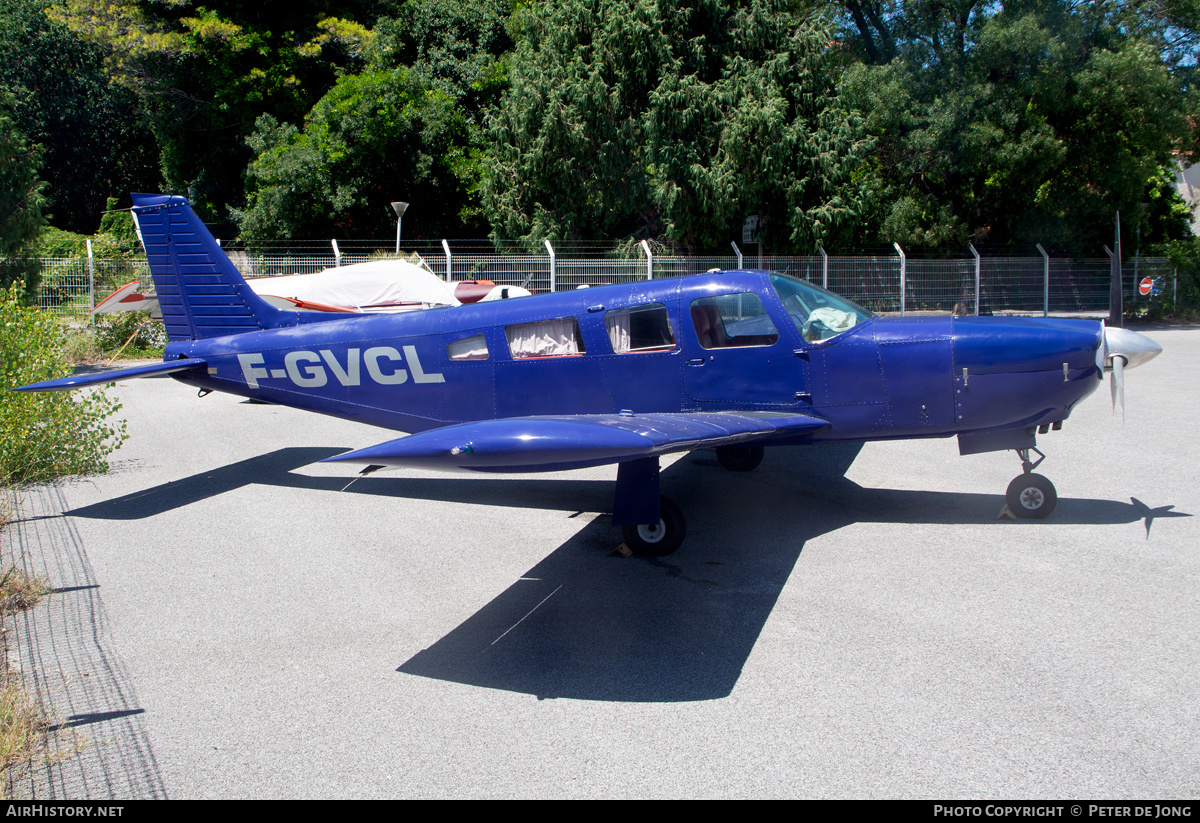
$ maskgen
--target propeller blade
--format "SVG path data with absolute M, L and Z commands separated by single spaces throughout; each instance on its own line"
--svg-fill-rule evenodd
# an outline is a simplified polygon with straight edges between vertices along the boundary
M 1125 395 L 1124 372 L 1126 357 L 1120 354 L 1115 354 L 1112 358 L 1112 377 L 1110 381 L 1114 415 L 1118 398 L 1119 397 L 1123 424 L 1125 420 Z
M 1098 361 L 1102 356 L 1105 360 L 1104 370 L 1112 372 L 1110 387 L 1114 415 L 1119 399 L 1123 423 L 1125 419 L 1125 395 L 1124 372 L 1126 368 L 1134 368 L 1156 357 L 1162 350 L 1158 344 L 1144 335 L 1117 327 L 1103 327 L 1103 340 L 1097 352 Z

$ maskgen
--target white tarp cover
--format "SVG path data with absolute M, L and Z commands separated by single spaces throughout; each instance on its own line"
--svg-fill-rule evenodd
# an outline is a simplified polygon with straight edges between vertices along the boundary
M 379 311 L 460 305 L 450 288 L 436 276 L 414 264 L 401 260 L 380 260 L 323 270 L 319 273 L 248 279 L 247 282 L 258 295 L 283 297 L 351 311 Z

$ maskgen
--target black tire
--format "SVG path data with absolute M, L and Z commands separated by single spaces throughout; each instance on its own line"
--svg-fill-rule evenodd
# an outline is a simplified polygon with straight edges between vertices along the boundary
M 682 543 L 686 534 L 686 523 L 681 509 L 672 501 L 665 497 L 660 497 L 660 519 L 658 524 L 652 526 L 646 525 L 622 526 L 622 533 L 625 543 L 635 555 L 649 557 L 659 557 L 668 555 L 677 550 Z
M 1054 486 L 1046 477 L 1033 473 L 1018 475 L 1009 485 L 1006 494 L 1006 500 L 1009 510 L 1015 517 L 1023 519 L 1041 519 L 1047 517 L 1055 508 L 1057 501 L 1057 494 Z
M 762 462 L 765 452 L 764 447 L 756 445 L 735 445 L 715 447 L 718 460 L 725 469 L 738 472 L 747 472 L 753 470 Z

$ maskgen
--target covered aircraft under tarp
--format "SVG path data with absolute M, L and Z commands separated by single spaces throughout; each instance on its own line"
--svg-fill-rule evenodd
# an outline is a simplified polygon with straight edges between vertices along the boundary
M 426 269 L 404 260 L 379 260 L 327 269 L 315 273 L 252 278 L 245 280 L 250 288 L 272 306 L 280 309 L 328 312 L 379 313 L 407 311 L 529 296 L 530 292 L 522 287 L 498 285 L 488 280 L 459 281 L 451 286 Z M 157 296 L 139 293 L 141 284 L 136 281 L 123 286 L 96 306 L 92 313 L 102 314 L 146 310 L 155 318 L 162 318 Z
M 402 260 L 379 260 L 322 270 L 318 273 L 250 279 L 246 282 L 258 294 L 280 308 L 293 310 L 298 308 L 322 311 L 367 312 L 407 311 L 413 309 L 460 305 L 451 288 L 434 274 L 412 263 Z
M 331 312 L 393 312 L 445 306 L 459 306 L 461 302 L 447 284 L 426 269 L 404 260 L 379 260 L 326 269 L 316 273 L 250 278 L 245 281 L 251 289 L 270 304 L 280 309 Z M 100 314 L 147 310 L 156 318 L 161 318 L 157 296 L 139 294 L 140 283 L 132 282 L 122 287 L 96 306 L 93 311 Z

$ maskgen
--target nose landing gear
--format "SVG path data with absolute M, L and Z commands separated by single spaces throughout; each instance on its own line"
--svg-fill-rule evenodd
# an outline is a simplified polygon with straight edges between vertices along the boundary
M 1047 517 L 1055 508 L 1057 501 L 1057 493 L 1053 484 L 1046 477 L 1032 472 L 1045 458 L 1044 454 L 1035 448 L 1024 448 L 1016 450 L 1022 462 L 1023 473 L 1011 481 L 1006 492 L 1006 501 L 1008 509 L 1013 516 L 1022 519 L 1041 519 Z M 1037 462 L 1031 462 L 1030 457 L 1031 450 L 1039 456 Z

